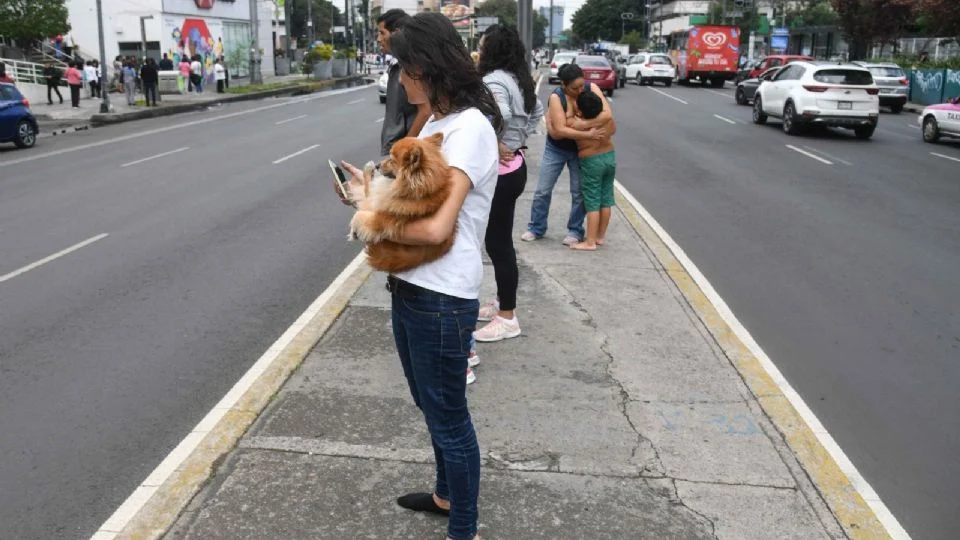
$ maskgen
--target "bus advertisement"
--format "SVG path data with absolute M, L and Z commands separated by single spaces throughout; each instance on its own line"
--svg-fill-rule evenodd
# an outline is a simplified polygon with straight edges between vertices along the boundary
M 696 79 L 703 84 L 709 83 L 714 87 L 722 87 L 725 80 L 733 80 L 736 76 L 740 52 L 740 32 L 737 26 L 717 25 L 696 25 L 686 29 L 673 32 L 668 39 L 669 53 L 677 67 L 678 81 L 682 84 L 688 84 Z

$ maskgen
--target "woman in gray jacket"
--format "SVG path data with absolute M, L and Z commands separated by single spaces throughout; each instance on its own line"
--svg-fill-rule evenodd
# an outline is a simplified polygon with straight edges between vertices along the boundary
M 497 100 L 503 120 L 503 130 L 500 145 L 501 160 L 498 180 L 492 203 L 485 239 L 486 250 L 493 264 L 497 288 L 497 299 L 481 306 L 479 320 L 491 321 L 474 333 L 475 340 L 483 342 L 496 341 L 520 335 L 520 327 L 515 313 L 518 282 L 518 266 L 512 238 L 516 201 L 523 192 L 527 181 L 527 169 L 523 152 L 527 137 L 534 132 L 544 113 L 536 94 L 525 49 L 516 29 L 502 25 L 492 25 L 484 32 L 479 43 L 479 57 L 478 67 L 485 83 Z

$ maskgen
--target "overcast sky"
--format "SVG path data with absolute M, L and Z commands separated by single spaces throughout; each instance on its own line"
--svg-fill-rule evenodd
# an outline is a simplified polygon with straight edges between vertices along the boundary
M 554 0 L 554 6 L 564 6 L 564 29 L 569 29 L 571 25 L 571 18 L 574 12 L 578 10 L 585 0 Z M 541 7 L 549 7 L 551 1 L 547 0 L 533 0 L 534 9 Z

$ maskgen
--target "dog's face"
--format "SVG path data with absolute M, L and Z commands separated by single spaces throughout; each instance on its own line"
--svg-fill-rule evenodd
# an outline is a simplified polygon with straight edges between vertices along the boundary
M 394 188 L 399 196 L 404 197 L 420 198 L 434 191 L 434 183 L 440 181 L 447 181 L 447 178 L 438 178 L 437 172 L 438 168 L 447 166 L 440 151 L 443 138 L 443 133 L 438 133 L 424 139 L 420 139 L 413 137 L 406 137 L 394 143 L 389 156 L 380 164 L 380 173 L 387 177 L 394 178 L 400 181 L 395 183 Z

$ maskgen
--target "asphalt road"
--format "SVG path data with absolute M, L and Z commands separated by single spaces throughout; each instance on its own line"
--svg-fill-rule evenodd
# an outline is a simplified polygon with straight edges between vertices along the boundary
M 694 87 L 639 87 L 631 84 L 617 92 L 612 102 L 618 123 L 617 139 L 618 179 L 639 199 L 693 260 L 812 409 L 914 539 L 955 538 L 960 528 L 960 429 L 960 312 L 960 144 L 929 145 L 921 142 L 915 114 L 881 114 L 880 126 L 872 141 L 858 141 L 847 131 L 789 138 L 773 120 L 769 126 L 752 125 L 750 108 L 734 105 L 731 89 L 715 90 Z
M 34 150 L 0 149 L 0 434 L 0 539 L 88 538 L 358 252 L 361 246 L 345 241 L 350 212 L 332 195 L 326 158 L 364 161 L 377 158 L 382 112 L 374 86 L 345 92 L 244 103 L 191 114 L 108 127 L 42 140 Z M 89 244 L 39 266 L 30 265 L 89 239 Z

